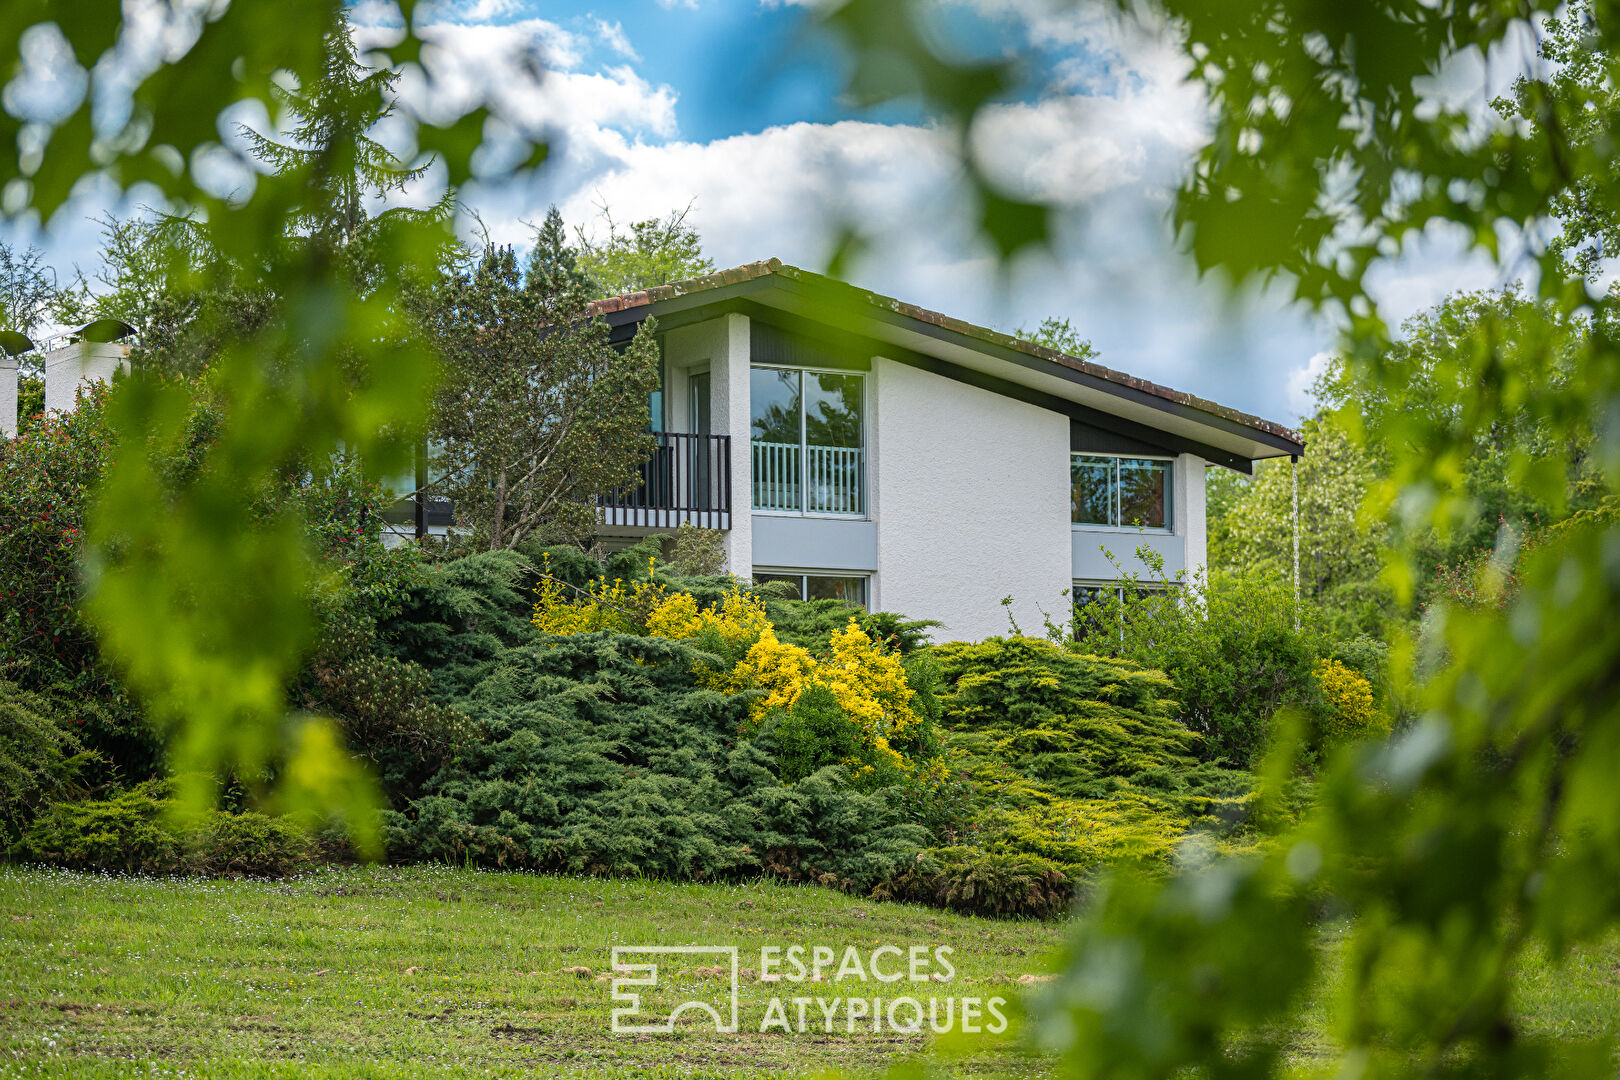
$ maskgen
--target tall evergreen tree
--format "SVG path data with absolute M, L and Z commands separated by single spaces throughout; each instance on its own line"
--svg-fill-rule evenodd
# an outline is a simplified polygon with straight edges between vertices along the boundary
M 281 133 L 287 141 L 279 141 L 244 126 L 240 129 L 253 154 L 280 174 L 299 171 L 310 176 L 308 203 L 297 217 L 299 225 L 312 236 L 340 245 L 354 239 L 370 219 L 365 204 L 402 192 L 425 173 L 428 163 L 411 168 L 372 136 L 377 124 L 394 113 L 392 93 L 400 74 L 390 68 L 368 68 L 358 57 L 346 11 L 339 6 L 324 36 L 324 59 L 320 79 L 308 85 L 280 89 L 280 100 L 295 123 Z M 395 207 L 387 214 L 412 214 L 421 212 Z
M 509 247 L 487 246 L 475 268 L 451 275 L 422 299 L 424 322 L 445 356 L 445 377 L 435 404 L 433 431 L 436 442 L 433 491 L 454 501 L 457 523 L 469 531 L 474 544 L 498 551 L 532 540 L 586 542 L 597 528 L 596 496 L 633 485 L 637 467 L 652 450 L 646 403 L 658 382 L 658 350 L 650 318 L 621 353 L 609 343 L 607 323 L 590 312 L 589 280 L 582 272 L 555 207 L 537 231 L 535 247 L 525 266 Z

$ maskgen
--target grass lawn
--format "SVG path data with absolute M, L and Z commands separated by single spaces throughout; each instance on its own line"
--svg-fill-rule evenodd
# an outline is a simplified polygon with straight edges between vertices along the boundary
M 902 996 L 1002 997 L 1014 1003 L 1028 988 L 1016 978 L 1046 971 L 1062 926 L 972 919 L 913 906 L 864 902 L 827 890 L 760 883 L 738 886 L 595 880 L 415 867 L 326 871 L 293 881 L 162 881 L 0 869 L 0 1076 L 388 1077 L 502 1075 L 537 1069 L 545 1075 L 747 1076 L 838 1069 L 867 1076 L 927 1050 L 931 1036 L 876 1032 L 861 1018 L 852 1035 L 841 1012 L 830 1035 L 816 1006 L 809 1006 L 807 1034 L 758 1033 L 770 997 Z M 613 1035 L 609 982 L 600 980 L 614 945 L 736 944 L 742 968 L 758 967 L 761 945 L 833 945 L 835 949 L 951 945 L 951 982 L 909 990 L 848 978 L 818 988 L 741 978 L 740 1035 L 723 1035 L 683 1022 L 673 1035 Z M 963 1055 L 951 1071 L 1039 1076 L 1044 1063 L 1020 1056 L 1010 1036 L 958 1034 Z M 703 958 L 676 967 L 679 996 L 724 1000 L 731 980 L 696 972 Z M 879 960 L 888 974 L 897 966 L 892 955 Z
M 758 1032 L 771 997 L 901 996 L 1006 997 L 1013 1021 L 1029 977 L 1049 970 L 1062 925 L 977 920 L 912 906 L 864 902 L 831 891 L 760 883 L 738 886 L 591 880 L 420 868 L 330 870 L 288 882 L 160 881 L 0 869 L 0 1077 L 393 1077 L 540 1074 L 729 1077 L 839 1070 L 850 1076 L 874 1075 L 932 1049 L 950 1052 L 945 1074 L 1046 1076 L 1050 1063 L 1021 1054 L 1012 1035 L 960 1034 L 944 1039 L 874 1030 L 863 1017 L 851 1034 L 841 1011 L 830 1035 L 813 1005 L 807 1033 Z M 865 958 L 878 946 L 951 945 L 955 977 L 936 988 L 846 980 L 815 987 L 741 979 L 739 1035 L 719 1035 L 695 1021 L 665 1035 L 613 1035 L 607 970 L 613 945 L 736 944 L 744 968 L 756 967 L 761 945 L 856 947 Z M 1565 1038 L 1620 1038 L 1620 935 L 1555 964 L 1531 955 L 1520 970 L 1519 1003 L 1528 1032 Z M 1334 995 L 1338 930 L 1327 929 L 1320 946 L 1329 954 L 1326 976 L 1301 1013 L 1292 1055 L 1300 1076 L 1330 1061 L 1326 1008 Z M 704 958 L 666 968 L 669 990 L 647 993 L 649 1010 L 693 997 L 723 1003 L 730 979 L 698 970 Z

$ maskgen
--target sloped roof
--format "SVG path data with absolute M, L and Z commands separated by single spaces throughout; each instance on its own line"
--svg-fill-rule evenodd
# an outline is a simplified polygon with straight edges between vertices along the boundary
M 1284 425 L 1081 358 L 1076 357 L 922 307 L 853 286 L 825 275 L 813 273 L 772 258 L 625 295 L 601 299 L 592 305 L 593 314 L 610 315 L 776 276 L 839 291 L 845 299 L 951 332 L 986 345 L 1011 350 L 1110 383 L 1127 390 L 1148 395 L 1241 426 L 1302 449 L 1304 440 L 1299 432 Z

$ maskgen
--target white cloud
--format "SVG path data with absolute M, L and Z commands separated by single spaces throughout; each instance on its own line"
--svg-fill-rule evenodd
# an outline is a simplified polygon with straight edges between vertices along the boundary
M 1311 392 L 1312 387 L 1318 377 L 1325 373 L 1333 357 L 1332 353 L 1324 351 L 1313 354 L 1305 364 L 1289 373 L 1287 389 L 1289 407 L 1296 415 L 1303 416 L 1308 415 L 1316 409 L 1317 403 Z
M 618 55 L 632 62 L 638 62 L 642 59 L 630 42 L 620 22 L 616 20 L 610 23 L 600 17 L 593 17 L 592 21 L 603 43 Z

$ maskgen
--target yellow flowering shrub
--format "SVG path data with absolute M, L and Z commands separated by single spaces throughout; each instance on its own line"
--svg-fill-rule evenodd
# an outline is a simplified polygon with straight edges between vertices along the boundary
M 905 670 L 897 657 L 880 651 L 869 636 L 852 619 L 844 630 L 832 636 L 830 656 L 818 665 L 817 677 L 829 687 L 840 706 L 861 729 L 874 750 L 899 762 L 899 755 L 890 749 L 890 743 L 909 734 L 920 722 L 910 705 L 914 692 L 907 682 Z
M 1391 720 L 1388 714 L 1377 706 L 1371 685 L 1364 676 L 1336 660 L 1323 658 L 1317 661 L 1312 673 L 1324 704 L 1320 721 L 1323 745 L 1329 747 L 1363 739 L 1388 736 L 1391 729 Z
M 733 586 L 716 607 L 701 607 L 690 593 L 673 593 L 663 599 L 646 618 L 645 630 L 649 635 L 679 640 L 694 637 L 707 631 L 714 631 L 727 646 L 735 648 L 750 646 L 772 627 L 761 601 Z
M 710 606 L 701 605 L 693 595 L 650 582 L 594 581 L 586 591 L 574 590 L 550 576 L 549 570 L 536 591 L 538 598 L 532 622 L 547 633 L 572 634 L 605 630 L 682 640 L 713 634 L 722 654 L 741 657 L 726 670 L 713 671 L 701 666 L 694 672 L 701 684 L 729 692 L 762 691 L 750 706 L 746 727 L 755 732 L 773 712 L 791 710 L 809 687 L 825 687 L 853 730 L 847 744 L 854 752 L 845 760 L 859 775 L 873 770 L 908 772 L 911 767 L 893 744 L 915 734 L 922 721 L 912 707 L 913 692 L 899 658 L 886 652 L 853 620 L 832 636 L 827 656 L 815 656 L 803 647 L 779 640 L 760 599 L 735 587 Z
M 906 772 L 910 766 L 891 743 L 911 733 L 922 722 L 910 706 L 914 694 L 899 659 L 883 652 L 852 619 L 844 629 L 833 636 L 829 655 L 817 658 L 799 646 L 778 641 L 773 630 L 767 629 L 723 681 L 724 688 L 733 691 L 756 689 L 766 692 L 750 706 L 749 725 L 757 728 L 774 710 L 790 710 L 809 687 L 826 687 L 839 709 L 856 729 L 858 752 L 844 763 L 854 767 L 859 775 L 875 767 Z
M 773 629 L 767 628 L 739 662 L 719 682 L 719 688 L 732 692 L 761 689 L 765 694 L 750 706 L 749 727 L 757 727 L 772 710 L 790 709 L 814 680 L 817 666 L 815 659 L 804 648 L 778 640 Z
M 609 580 L 604 576 L 592 581 L 583 592 L 553 576 L 550 558 L 548 554 L 543 561 L 541 582 L 534 590 L 538 598 L 531 619 L 532 624 L 542 632 L 566 635 L 604 631 L 627 633 L 641 633 L 648 617 L 666 602 L 666 588 L 652 580 L 653 563 L 649 559 L 649 580 L 626 582 L 622 579 Z

